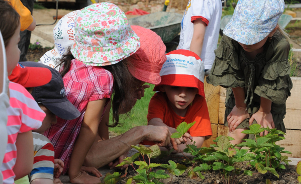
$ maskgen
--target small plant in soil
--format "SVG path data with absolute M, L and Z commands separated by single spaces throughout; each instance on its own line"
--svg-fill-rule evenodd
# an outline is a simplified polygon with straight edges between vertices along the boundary
M 236 146 L 242 147 L 244 146 L 248 147 L 250 152 L 255 153 L 252 154 L 250 164 L 255 167 L 258 172 L 264 174 L 268 172 L 272 173 L 274 175 L 279 178 L 279 176 L 276 170 L 279 169 L 285 169 L 285 163 L 287 166 L 289 161 L 287 156 L 282 156 L 281 153 L 285 153 L 292 154 L 288 151 L 284 151 L 284 148 L 276 144 L 276 142 L 284 139 L 284 132 L 275 129 L 263 128 L 258 124 L 250 125 L 250 130 L 244 130 L 243 133 L 248 134 L 255 134 L 255 140 L 249 139 L 244 139 L 246 141 Z M 269 132 L 267 135 L 261 136 L 259 134 L 265 131 Z
M 30 42 L 29 47 L 30 50 L 34 50 L 42 48 L 42 46 L 40 44 L 39 40 L 36 40 L 36 42 L 32 44 Z

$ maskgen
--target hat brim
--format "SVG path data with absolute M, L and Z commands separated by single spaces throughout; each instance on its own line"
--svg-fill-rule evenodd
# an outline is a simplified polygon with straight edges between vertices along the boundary
M 165 85 L 173 86 L 188 87 L 193 87 L 198 89 L 198 94 L 203 97 L 205 97 L 204 88 L 204 83 L 192 75 L 178 74 L 171 74 L 169 75 L 165 75 L 161 77 L 161 82 L 158 86 L 157 84 L 154 88 L 154 91 L 161 91 L 160 88 L 160 86 Z
M 24 68 L 17 66 L 15 66 L 19 68 L 15 68 L 12 73 L 9 77 L 10 81 L 21 84 L 21 85 L 25 87 L 25 88 L 42 86 L 50 82 L 50 81 L 52 77 L 51 71 L 49 69 L 40 67 L 28 67 Z
M 128 66 L 128 69 L 131 74 L 136 78 L 142 81 L 149 83 L 154 84 L 156 85 L 160 83 L 161 81 L 160 73 L 157 73 L 153 71 L 148 71 L 140 69 L 136 67 L 130 66 Z
M 277 21 L 276 20 L 275 26 L 273 26 L 269 28 L 264 28 L 264 26 L 255 25 L 251 23 L 245 24 L 247 23 L 242 24 L 240 20 L 235 20 L 237 19 L 234 15 L 226 26 L 223 32 L 223 34 L 242 44 L 248 45 L 252 45 L 257 43 L 261 41 L 268 36 L 271 32 L 277 25 Z
M 60 59 L 62 58 L 62 55 L 61 55 L 57 52 L 55 48 L 54 49 L 47 51 L 40 59 L 39 63 L 41 63 L 45 65 L 52 67 L 50 68 L 54 68 L 60 63 Z
M 43 105 L 48 109 L 54 114 L 60 118 L 66 120 L 71 120 L 76 118 L 80 116 L 81 113 L 78 110 L 71 102 L 66 99 L 65 101 L 56 103 L 51 103 L 43 102 Z

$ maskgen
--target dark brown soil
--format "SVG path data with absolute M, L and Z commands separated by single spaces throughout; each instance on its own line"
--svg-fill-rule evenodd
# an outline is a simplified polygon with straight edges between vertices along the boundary
M 38 49 L 32 50 L 28 49 L 27 56 L 26 54 L 27 61 L 39 61 L 42 56 L 49 50 L 51 50 L 51 48 L 40 48 Z
M 243 171 L 242 170 L 238 176 L 238 181 L 235 183 L 242 184 L 266 184 L 266 179 L 270 180 L 271 184 L 298 184 L 297 179 L 298 175 L 296 172 L 296 166 L 286 166 L 286 169 L 277 171 L 279 175 L 279 178 L 269 173 L 265 174 L 261 174 L 254 170 L 253 172 L 253 176 L 247 176 L 243 175 Z M 179 184 L 195 184 L 199 183 L 206 184 L 224 184 L 226 183 L 223 179 L 222 175 L 218 172 L 212 172 L 202 173 L 205 178 L 203 180 L 197 177 L 192 179 L 188 177 L 186 171 L 182 176 L 176 177 L 178 176 L 171 176 L 170 178 L 159 181 L 168 184 L 172 183 Z M 182 158 L 169 156 L 168 158 L 154 159 L 151 160 L 151 163 L 159 163 L 168 164 L 168 160 L 173 160 L 177 163 L 186 164 L 183 162 L 186 158 Z M 133 166 L 129 166 L 127 177 L 117 183 L 121 184 L 126 183 L 127 179 L 135 175 L 136 173 L 132 167 Z M 242 164 L 240 168 L 243 170 L 249 167 Z M 229 183 L 234 184 L 234 181 Z M 161 169 L 163 168 L 158 168 Z

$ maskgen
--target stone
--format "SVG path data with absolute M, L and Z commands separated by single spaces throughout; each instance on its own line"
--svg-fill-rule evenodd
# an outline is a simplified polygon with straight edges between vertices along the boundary
M 142 2 L 138 2 L 137 5 L 139 8 L 140 9 L 141 9 L 145 8 L 145 4 Z

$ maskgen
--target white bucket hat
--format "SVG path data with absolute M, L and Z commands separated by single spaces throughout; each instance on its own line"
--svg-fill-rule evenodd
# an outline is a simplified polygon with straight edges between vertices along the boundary
M 56 69 L 59 70 L 59 67 L 55 67 L 60 63 L 60 60 L 64 54 L 67 54 L 67 52 L 70 46 L 71 46 L 75 43 L 74 38 L 74 21 L 77 14 L 80 10 L 76 10 L 67 14 L 59 20 L 53 30 L 53 34 L 55 46 L 54 49 L 51 50 L 45 53 L 40 59 L 39 63 L 41 63 Z

